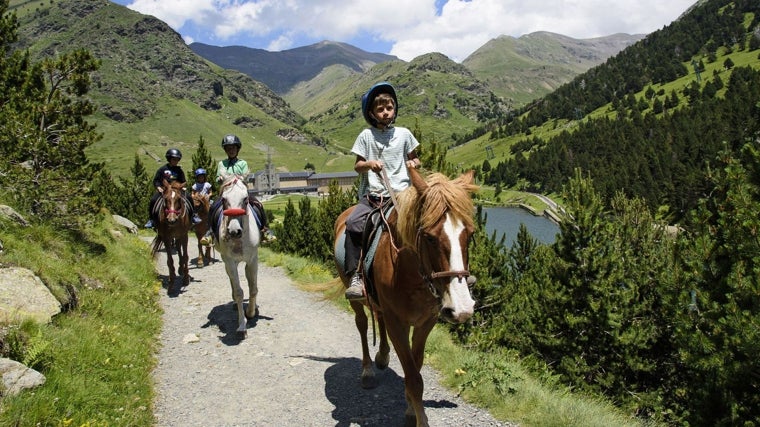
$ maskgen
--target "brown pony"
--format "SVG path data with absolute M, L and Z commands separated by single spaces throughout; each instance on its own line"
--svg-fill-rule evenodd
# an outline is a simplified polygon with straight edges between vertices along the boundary
M 414 169 L 409 170 L 413 186 L 397 194 L 397 204 L 386 220 L 387 230 L 380 236 L 375 252 L 370 275 L 365 274 L 365 283 L 371 278 L 376 296 L 350 302 L 355 314 L 355 322 L 360 333 L 362 350 L 362 387 L 369 388 L 376 386 L 367 340 L 368 319 L 364 309 L 365 304 L 376 314 L 380 344 L 374 363 L 380 369 L 387 368 L 389 357 L 388 336 L 394 347 L 404 371 L 407 407 L 405 417 L 406 425 L 428 426 L 428 420 L 423 407 L 423 381 L 420 371 L 423 363 L 425 343 L 430 332 L 440 317 L 452 323 L 463 323 L 472 316 L 475 303 L 469 293 L 468 244 L 474 231 L 473 204 L 470 194 L 479 188 L 474 185 L 472 171 L 452 180 L 436 172 L 425 179 Z M 343 286 L 347 286 L 349 279 L 343 270 L 345 221 L 353 208 L 349 208 L 340 215 L 335 224 L 336 240 L 335 244 L 336 262 Z
M 203 238 L 210 227 L 209 218 L 210 198 L 208 194 L 203 194 L 193 191 L 191 196 L 193 203 L 194 210 L 202 222 L 195 224 L 194 229 L 198 242 L 198 251 L 197 266 L 200 267 L 207 265 L 211 259 L 211 245 L 203 246 L 201 243 L 201 239 Z
M 175 287 L 176 276 L 172 251 L 176 250 L 179 262 L 178 272 L 182 277 L 182 286 L 188 286 L 190 278 L 188 268 L 188 233 L 191 226 L 191 218 L 189 212 L 190 207 L 182 184 L 177 182 L 168 183 L 165 179 L 162 196 L 154 206 L 154 212 L 159 221 L 156 227 L 157 234 L 152 243 L 152 253 L 154 257 L 163 246 L 166 251 L 169 275 L 168 292 L 173 294 Z

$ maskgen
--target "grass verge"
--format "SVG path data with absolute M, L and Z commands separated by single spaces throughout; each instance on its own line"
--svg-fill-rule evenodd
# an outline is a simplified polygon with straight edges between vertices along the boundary
M 52 323 L 44 325 L 4 325 L 6 331 L 19 331 L 5 335 L 3 348 L 8 349 L 11 340 L 25 336 L 18 328 L 22 329 L 37 342 L 36 368 L 46 376 L 46 384 L 15 396 L 4 396 L 0 402 L 0 426 L 145 426 L 154 424 L 152 405 L 154 394 L 152 376 L 161 317 L 158 295 L 160 284 L 156 279 L 155 268 L 145 244 L 134 235 L 122 234 L 106 213 L 100 213 L 97 224 L 79 235 L 69 235 L 41 226 L 18 228 L 5 223 L 0 225 L 0 236 L 5 248 L 1 260 L 3 265 L 21 266 L 32 270 L 53 290 L 68 286 L 76 289 L 77 308 L 56 316 Z

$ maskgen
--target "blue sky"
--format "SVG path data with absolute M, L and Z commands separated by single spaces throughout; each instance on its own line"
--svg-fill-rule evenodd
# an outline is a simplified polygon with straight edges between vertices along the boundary
M 424 53 L 439 52 L 459 63 L 486 42 L 501 35 L 516 37 L 538 31 L 548 31 L 580 39 L 599 37 L 617 33 L 648 34 L 669 24 L 694 4 L 695 0 L 404 0 L 111 0 L 133 10 L 159 18 L 181 34 L 187 43 L 200 42 L 217 46 L 238 45 L 275 51 L 280 51 L 328 40 L 348 43 L 366 51 L 392 54 L 407 62 Z

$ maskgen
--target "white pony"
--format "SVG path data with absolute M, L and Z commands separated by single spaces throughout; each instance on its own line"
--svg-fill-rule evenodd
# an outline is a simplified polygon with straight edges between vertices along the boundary
M 237 175 L 230 175 L 225 178 L 221 186 L 222 213 L 213 211 L 212 226 L 216 232 L 214 238 L 217 250 L 220 254 L 230 280 L 232 295 L 238 314 L 238 337 L 243 340 L 247 335 L 247 319 L 251 319 L 258 315 L 257 299 L 258 248 L 261 236 L 252 210 L 248 202 L 248 190 L 244 182 L 244 177 Z M 240 283 L 238 268 L 240 262 L 246 263 L 244 268 L 249 290 L 249 300 L 244 312 L 244 293 Z

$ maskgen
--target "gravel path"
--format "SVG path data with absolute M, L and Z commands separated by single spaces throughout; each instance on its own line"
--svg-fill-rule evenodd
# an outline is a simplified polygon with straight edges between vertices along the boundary
M 229 282 L 218 254 L 214 263 L 199 269 L 191 257 L 190 275 L 194 278 L 179 295 L 170 298 L 166 293 L 167 269 L 163 251 L 157 259 L 157 270 L 165 285 L 160 300 L 164 311 L 158 362 L 154 375 L 157 392 L 154 411 L 158 426 L 401 426 L 404 418 L 403 372 L 392 349 L 390 368 L 378 372 L 379 387 L 366 391 L 359 385 L 361 348 L 352 315 L 327 302 L 319 301 L 316 295 L 298 289 L 281 269 L 259 264 L 259 318 L 249 321 L 248 338 L 240 342 L 235 336 L 236 320 Z M 431 426 L 506 426 L 484 411 L 471 406 L 438 383 L 436 372 L 425 365 L 422 372 L 425 382 L 424 401 Z M 190 256 L 198 255 L 195 240 L 190 240 Z M 249 290 L 244 283 L 246 298 Z

